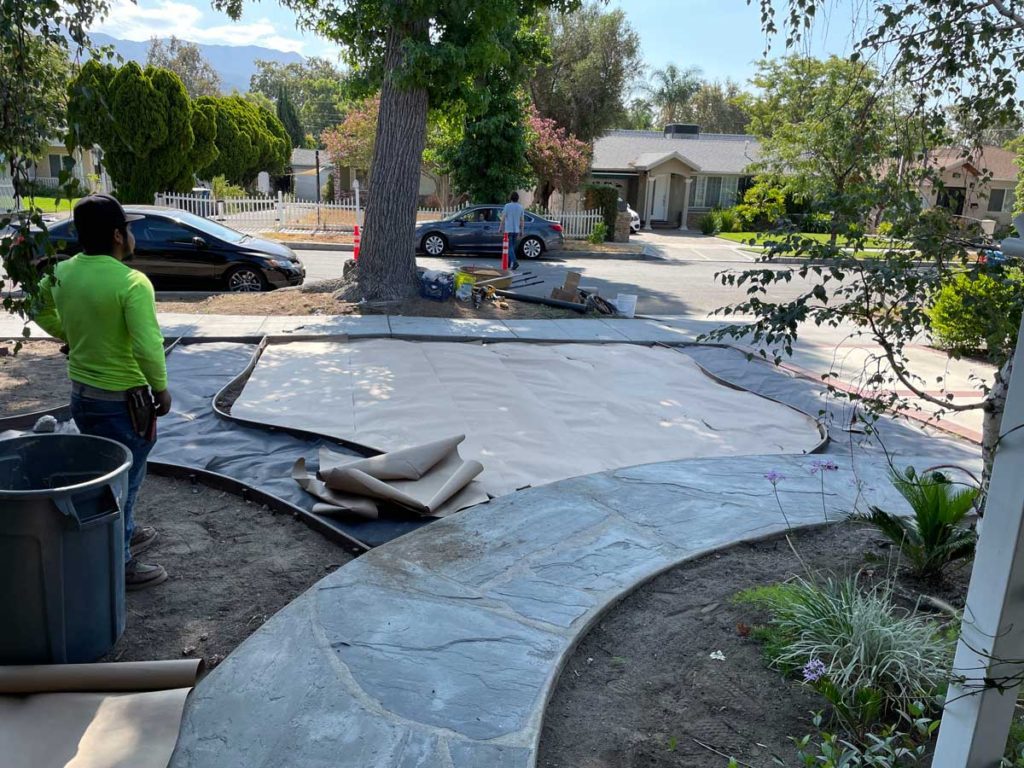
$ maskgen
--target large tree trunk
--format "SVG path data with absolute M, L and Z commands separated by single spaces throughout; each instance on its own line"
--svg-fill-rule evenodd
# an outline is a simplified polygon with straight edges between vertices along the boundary
M 370 175 L 371 191 L 368 199 L 359 260 L 358 281 L 361 297 L 371 301 L 397 300 L 413 294 L 417 289 L 414 235 L 422 155 L 425 144 L 429 95 L 422 89 L 404 90 L 395 86 L 391 74 L 402 66 L 402 43 L 406 30 L 392 27 L 387 42 L 386 73 L 381 92 L 380 107 L 373 160 Z

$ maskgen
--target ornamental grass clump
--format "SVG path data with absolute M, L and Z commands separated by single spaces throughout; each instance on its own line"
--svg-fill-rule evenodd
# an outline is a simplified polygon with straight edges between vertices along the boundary
M 836 718 L 852 734 L 864 734 L 877 723 L 909 710 L 915 701 L 934 701 L 948 678 L 953 646 L 937 623 L 895 605 L 888 587 L 860 588 L 855 577 L 825 579 L 816 583 L 803 578 L 781 585 L 749 591 L 740 598 L 766 609 L 771 615 L 766 646 L 772 666 L 791 674 L 802 673 L 802 679 L 829 700 Z

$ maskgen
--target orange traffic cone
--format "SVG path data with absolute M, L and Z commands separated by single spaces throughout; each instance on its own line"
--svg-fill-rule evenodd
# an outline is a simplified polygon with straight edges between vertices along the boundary
M 354 238 L 353 259 L 357 262 L 359 258 L 360 246 L 360 228 L 358 224 L 356 224 L 354 230 Z
M 509 241 L 508 234 L 506 231 L 503 235 L 501 270 L 509 270 Z

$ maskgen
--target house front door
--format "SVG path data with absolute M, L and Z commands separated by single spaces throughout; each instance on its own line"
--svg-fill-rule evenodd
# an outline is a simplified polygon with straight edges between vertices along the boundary
M 668 202 L 670 182 L 670 175 L 659 175 L 652 178 L 652 212 L 651 219 L 658 221 L 663 221 L 667 219 L 668 211 Z

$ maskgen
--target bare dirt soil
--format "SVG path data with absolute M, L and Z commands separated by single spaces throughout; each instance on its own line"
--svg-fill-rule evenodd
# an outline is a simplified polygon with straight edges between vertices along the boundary
M 156 526 L 160 536 L 139 558 L 142 562 L 160 563 L 169 571 L 168 581 L 145 590 L 127 593 L 127 626 L 123 636 L 105 660 L 111 661 L 152 660 L 202 657 L 211 669 L 273 614 L 333 570 L 352 559 L 350 554 L 290 515 L 275 513 L 259 504 L 247 502 L 235 495 L 186 481 L 148 475 L 135 507 L 136 524 Z
M 586 636 L 565 667 L 545 715 L 538 762 L 539 768 L 725 768 L 730 756 L 753 768 L 771 768 L 776 755 L 786 767 L 798 765 L 789 736 L 801 737 L 811 731 L 811 712 L 824 709 L 823 699 L 800 684 L 766 668 L 758 642 L 745 635 L 768 618 L 750 607 L 734 604 L 733 595 L 746 588 L 775 583 L 804 572 L 783 536 L 757 543 L 740 545 L 685 564 L 659 577 L 622 602 Z M 842 524 L 791 535 L 798 552 L 811 569 L 842 574 L 861 572 L 861 578 L 873 581 L 886 578 L 894 570 L 891 547 L 870 527 Z M 969 569 L 952 572 L 943 588 L 926 592 L 961 608 L 965 598 Z M 912 606 L 923 587 L 902 576 L 896 580 L 895 594 L 903 606 Z M 725 660 L 710 657 L 720 651 Z
M 31 340 L 25 342 L 19 351 L 15 352 L 15 342 L 0 342 L 0 415 L 7 416 L 34 412 L 64 405 L 69 402 L 70 386 L 66 370 L 66 358 L 60 351 L 60 342 L 48 340 Z
M 314 293 L 288 288 L 263 293 L 241 294 L 219 294 L 202 297 L 169 297 L 165 299 L 158 297 L 157 311 L 196 314 L 222 314 L 292 316 L 315 315 L 349 315 L 382 314 L 428 317 L 504 319 L 566 319 L 584 317 L 575 311 L 509 300 L 503 306 L 487 301 L 477 310 L 471 304 L 452 300 L 442 302 L 416 297 L 401 302 L 376 305 L 355 304 L 334 299 L 331 293 Z

